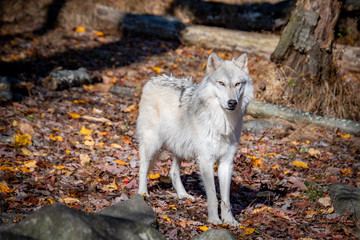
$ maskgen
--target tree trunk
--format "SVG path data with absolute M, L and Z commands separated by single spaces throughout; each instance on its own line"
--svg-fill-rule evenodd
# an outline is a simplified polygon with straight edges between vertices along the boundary
M 315 83 L 325 82 L 329 80 L 334 72 L 332 61 L 332 45 L 334 41 L 334 28 L 340 15 L 341 3 L 335 0 L 334 1 L 322 0 L 317 1 L 303 0 L 298 0 L 296 9 L 284 30 L 281 36 L 279 44 L 271 56 L 271 59 L 276 63 L 285 67 L 286 74 L 291 77 L 299 78 L 299 76 L 309 78 Z

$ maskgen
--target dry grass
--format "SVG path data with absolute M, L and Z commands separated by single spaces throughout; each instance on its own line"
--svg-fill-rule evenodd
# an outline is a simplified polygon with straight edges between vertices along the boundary
M 256 95 L 257 99 L 265 101 L 270 103 L 277 104 L 300 110 L 330 117 L 344 118 L 359 121 L 360 119 L 360 97 L 359 93 L 360 87 L 359 75 L 351 74 L 341 76 L 337 76 L 330 80 L 319 84 L 315 84 L 308 78 L 301 77 L 297 80 L 292 79 L 286 75 L 284 69 L 279 69 L 273 63 L 263 60 L 257 63 L 257 72 L 255 78 L 260 79 L 263 83 L 259 82 L 255 83 Z M 347 81 L 350 77 L 351 81 Z

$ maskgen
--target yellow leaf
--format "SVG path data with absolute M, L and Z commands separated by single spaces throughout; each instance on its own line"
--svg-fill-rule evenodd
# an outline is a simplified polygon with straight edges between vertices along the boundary
M 3 182 L 0 182 L 0 192 L 5 193 L 10 193 L 14 190 L 11 190 L 8 186 L 8 185 L 5 181 L 1 181 Z
M 83 88 L 87 91 L 92 91 L 94 87 L 93 85 L 83 85 Z
M 77 26 L 79 27 L 76 27 L 75 32 L 80 33 L 82 33 L 86 31 L 85 27 L 81 26 Z
M 116 179 L 114 178 L 113 182 L 107 185 L 105 185 L 102 189 L 105 191 L 109 191 L 111 192 L 117 190 L 118 188 L 116 184 Z
M 35 160 L 29 160 L 31 161 L 26 161 L 24 165 L 24 167 L 28 169 L 30 171 L 28 172 L 32 172 L 34 171 L 37 164 L 37 161 Z
M 148 174 L 148 177 L 153 180 L 156 179 L 160 178 L 160 174 L 156 173 L 158 174 Z
M 25 148 L 21 148 L 22 153 L 26 156 L 31 156 L 32 154 L 32 152 Z
M 64 198 L 62 199 L 64 203 L 68 204 L 77 203 L 81 203 L 79 202 L 81 201 L 76 198 L 66 197 L 68 198 Z
M 123 135 L 122 134 L 121 139 L 124 143 L 129 144 L 131 143 L 131 138 L 128 136 Z
M 115 160 L 113 161 L 120 165 L 129 165 L 129 163 L 121 160 Z
M 159 74 L 163 71 L 162 70 L 160 67 L 154 67 L 153 65 L 152 69 Z
M 104 33 L 100 31 L 96 31 L 94 32 L 97 37 L 100 37 L 104 36 Z
M 253 210 L 253 213 L 257 213 L 265 211 L 269 211 L 273 208 L 266 206 L 262 206 L 264 207 L 258 208 Z
M 53 165 L 53 168 L 55 168 L 59 170 L 67 168 L 65 166 L 61 165 L 55 166 L 57 165 Z
M 246 156 L 246 157 L 252 159 L 252 160 L 256 160 L 257 158 L 258 157 L 247 155 Z
M 66 155 L 67 154 L 71 153 L 71 151 L 67 149 L 65 151 Z
M 263 168 L 263 160 L 261 159 L 254 159 L 256 160 L 252 160 L 252 163 L 254 167 L 259 168 Z
M 310 140 L 309 142 L 307 139 L 306 144 L 310 144 Z
M 87 127 L 82 127 L 82 129 L 80 131 L 81 134 L 85 135 L 89 135 L 94 131 L 86 128 Z
M 80 115 L 76 113 L 67 112 L 67 113 L 71 118 L 76 119 L 80 118 Z
M 102 142 L 98 143 L 95 145 L 101 148 L 104 148 L 102 147 L 106 144 Z
M 74 100 L 73 102 L 77 104 L 84 104 L 87 103 L 83 100 Z
M 291 143 L 295 146 L 299 145 L 300 143 L 301 142 L 292 141 Z
M 346 134 L 344 135 L 338 132 L 337 135 L 343 138 L 350 139 L 351 135 L 350 134 Z
M 168 216 L 165 215 L 161 217 L 163 218 L 163 219 L 169 222 L 171 222 L 171 221 Z
M 205 226 L 199 226 L 198 229 L 204 232 L 208 230 L 209 230 L 209 228 Z
M 250 234 L 254 233 L 255 229 L 253 228 L 244 228 L 243 231 L 244 234 L 247 235 L 252 235 Z
M 308 169 L 309 168 L 307 164 L 308 163 L 305 163 L 301 161 L 293 161 L 292 164 L 293 166 L 300 167 L 306 169 Z
M 122 149 L 121 145 L 114 143 L 113 142 L 110 146 L 111 148 L 118 149 Z
M 27 134 L 22 134 L 24 135 L 19 134 L 14 136 L 13 137 L 15 144 L 15 145 L 20 146 L 27 146 L 28 144 L 32 145 L 32 141 L 31 143 L 32 138 L 31 135 Z
M 0 166 L 0 170 L 4 171 L 7 170 L 12 172 L 16 172 L 16 170 L 12 167 L 7 166 L 3 165 L 4 166 Z
M 95 144 L 95 143 L 92 137 L 88 135 L 87 135 L 85 136 L 84 137 L 84 144 L 88 146 L 94 146 Z
M 346 168 L 344 169 L 340 169 L 340 171 L 343 177 L 344 176 L 350 176 L 352 171 L 351 170 L 350 168 Z
M 132 105 L 131 105 L 125 108 L 124 111 L 126 113 L 128 113 L 136 111 L 138 108 L 138 104 L 134 104 Z
M 55 136 L 54 134 L 50 134 L 49 138 L 50 136 L 50 140 L 51 139 L 54 141 L 63 141 L 63 138 L 60 136 Z
M 46 199 L 51 203 L 49 204 L 54 204 L 56 202 L 52 199 L 50 198 Z

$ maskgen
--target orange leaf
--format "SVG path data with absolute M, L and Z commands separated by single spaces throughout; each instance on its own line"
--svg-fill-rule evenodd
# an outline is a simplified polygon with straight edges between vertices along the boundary
M 71 118 L 76 119 L 80 118 L 80 115 L 76 113 L 67 112 L 67 113 Z
M 124 143 L 129 144 L 131 143 L 131 138 L 128 136 L 122 135 L 121 138 Z
M 306 169 L 308 169 L 309 168 L 307 164 L 308 163 L 305 163 L 301 161 L 293 161 L 292 164 L 294 166 L 300 167 Z
M 113 161 L 120 165 L 129 165 L 129 163 L 121 160 L 115 160 Z
M 86 31 L 85 27 L 81 26 L 77 26 L 79 27 L 76 27 L 75 32 L 80 33 L 82 33 Z

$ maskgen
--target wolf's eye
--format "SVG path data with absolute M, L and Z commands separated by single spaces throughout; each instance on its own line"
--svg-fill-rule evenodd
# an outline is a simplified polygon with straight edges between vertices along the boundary
M 240 82 L 237 82 L 235 85 L 235 87 L 239 86 L 240 84 Z
M 218 81 L 219 84 L 223 86 L 225 86 L 224 82 L 220 81 Z

